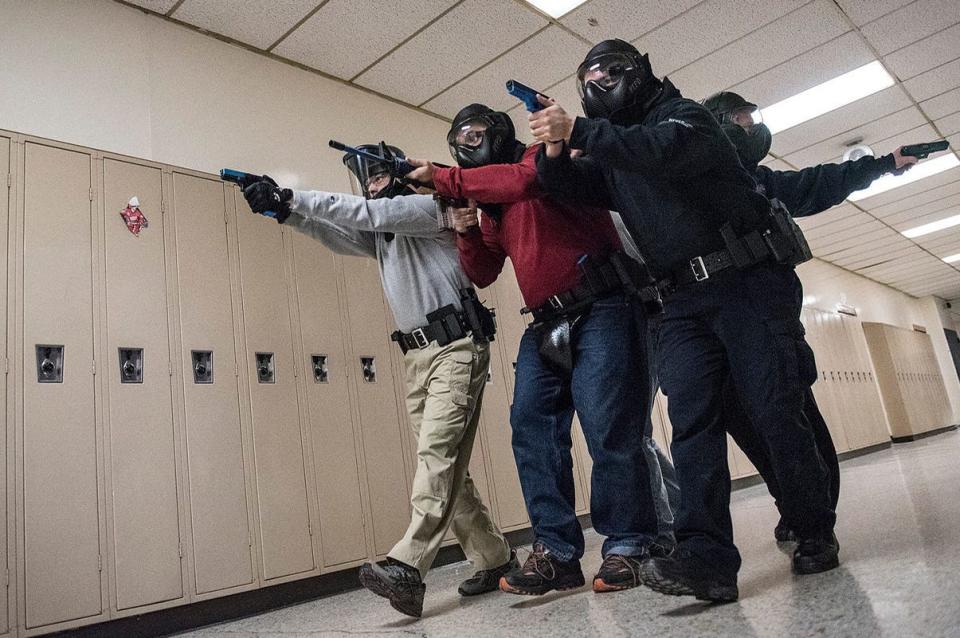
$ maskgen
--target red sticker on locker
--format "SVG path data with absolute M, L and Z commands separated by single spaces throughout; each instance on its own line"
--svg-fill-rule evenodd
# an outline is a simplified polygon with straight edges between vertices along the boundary
M 137 197 L 132 197 L 127 206 L 120 214 L 126 224 L 128 229 L 134 236 L 139 236 L 140 230 L 148 227 L 148 220 L 139 208 L 139 201 Z

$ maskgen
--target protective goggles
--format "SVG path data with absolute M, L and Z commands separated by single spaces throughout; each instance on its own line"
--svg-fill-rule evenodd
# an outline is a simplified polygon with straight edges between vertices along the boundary
M 449 132 L 447 139 L 448 144 L 458 146 L 476 147 L 482 144 L 484 138 L 485 132 L 489 127 L 489 123 L 482 119 L 473 119 L 465 122 Z
M 636 64 L 632 57 L 622 53 L 611 53 L 583 62 L 577 72 L 578 90 L 582 98 L 587 83 L 592 82 L 604 90 L 610 89 L 617 85 L 627 72 L 636 69 Z

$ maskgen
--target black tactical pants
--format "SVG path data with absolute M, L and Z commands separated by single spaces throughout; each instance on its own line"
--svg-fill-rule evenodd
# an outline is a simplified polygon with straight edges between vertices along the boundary
M 798 282 L 793 269 L 765 263 L 742 271 L 725 271 L 705 281 L 681 288 L 667 298 L 659 334 L 659 371 L 673 427 L 672 453 L 681 490 L 681 503 L 676 522 L 676 538 L 681 545 L 726 575 L 734 576 L 740 567 L 740 556 L 734 544 L 729 509 L 730 480 L 726 452 L 726 433 L 730 422 L 724 405 L 730 379 L 769 458 L 769 471 L 778 485 L 785 522 L 802 537 L 824 534 L 833 529 L 835 514 L 830 499 L 828 473 L 818 451 L 812 429 L 803 412 L 804 397 L 816 368 L 797 315 L 795 292 Z

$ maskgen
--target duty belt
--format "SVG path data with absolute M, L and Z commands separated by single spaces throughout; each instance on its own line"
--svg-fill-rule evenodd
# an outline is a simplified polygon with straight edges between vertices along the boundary
M 684 266 L 674 270 L 670 282 L 675 286 L 683 285 L 705 281 L 717 273 L 736 266 L 729 249 L 723 249 L 706 255 L 693 258 Z
M 536 308 L 530 309 L 525 308 L 521 310 L 522 314 L 531 313 L 536 324 L 561 316 L 572 314 L 582 310 L 599 299 L 624 289 L 624 284 L 617 269 L 612 262 L 608 261 L 592 269 L 589 278 L 586 278 L 575 287 L 547 298 L 546 302 Z

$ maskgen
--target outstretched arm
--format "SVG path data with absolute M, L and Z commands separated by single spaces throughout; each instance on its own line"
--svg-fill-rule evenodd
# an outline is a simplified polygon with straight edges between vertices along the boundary
M 810 216 L 824 211 L 839 204 L 854 192 L 868 187 L 872 182 L 886 173 L 908 166 L 916 162 L 916 158 L 901 155 L 898 149 L 895 153 L 877 158 L 870 156 L 835 164 L 824 164 L 795 171 L 775 171 L 765 166 L 758 166 L 755 175 L 758 183 L 763 186 L 767 197 L 780 199 L 794 217 Z
M 430 195 L 412 195 L 368 200 L 360 196 L 320 191 L 294 191 L 290 204 L 292 211 L 307 219 L 325 221 L 339 228 L 365 232 L 381 232 L 424 237 L 438 237 L 442 231 L 438 227 L 435 202 Z

